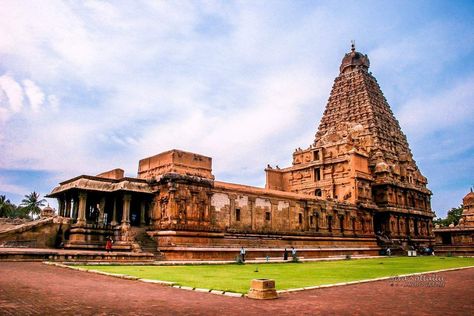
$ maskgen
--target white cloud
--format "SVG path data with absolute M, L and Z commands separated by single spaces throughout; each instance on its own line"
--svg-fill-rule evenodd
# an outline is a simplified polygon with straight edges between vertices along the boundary
M 59 111 L 60 106 L 60 102 L 59 98 L 55 95 L 48 95 L 47 100 L 48 103 L 53 111 L 55 112 Z
M 24 90 L 25 88 L 25 93 L 28 98 L 31 108 L 34 112 L 38 112 L 43 104 L 45 100 L 45 95 L 43 92 L 32 80 L 26 79 L 27 80 L 23 80 Z
M 146 1 L 126 3 L 96 1 L 76 2 L 49 1 L 40 4 L 4 0 L 0 14 L 0 69 L 5 70 L 7 90 L 0 84 L 0 119 L 3 123 L 0 138 L 0 168 L 28 168 L 60 171 L 65 177 L 85 173 L 93 173 L 114 167 L 124 167 L 129 174 L 135 174 L 137 159 L 176 147 L 213 156 L 215 172 L 244 183 L 259 183 L 264 179 L 263 168 L 267 163 L 283 165 L 290 163 L 292 149 L 311 144 L 342 56 L 347 51 L 350 39 L 355 39 L 361 52 L 369 52 L 375 76 L 387 86 L 383 87 L 407 134 L 430 137 L 435 131 L 465 122 L 472 116 L 472 79 L 453 86 L 450 91 L 431 78 L 448 74 L 453 62 L 473 48 L 469 41 L 455 40 L 466 37 L 450 24 L 418 20 L 416 25 L 405 26 L 406 14 L 417 10 L 377 10 L 387 5 L 372 4 L 373 12 L 360 5 L 339 7 L 331 2 L 303 4 L 296 2 L 261 3 L 245 2 Z M 35 113 L 28 116 L 30 107 L 25 107 L 24 94 Z M 390 12 L 405 12 L 394 17 Z M 457 112 L 449 110 L 450 106 L 457 107 Z
M 0 176 L 0 191 L 3 192 L 20 195 L 22 196 L 28 192 L 28 189 L 22 186 L 10 183 L 4 179 L 3 180 Z
M 470 118 L 474 117 L 474 77 L 463 79 L 452 87 L 439 91 L 438 94 L 427 96 L 419 96 L 409 100 L 407 103 L 402 105 L 399 110 L 397 115 L 405 131 L 414 135 L 420 138 L 433 133 L 433 132 L 449 128 L 455 126 L 464 122 Z
M 23 90 L 19 83 L 14 80 L 11 76 L 7 75 L 2 75 L 0 78 L 0 88 L 3 92 L 6 98 L 0 99 L 2 102 L 1 106 L 8 109 L 12 112 L 18 112 L 22 110 L 23 104 L 23 99 L 24 97 Z

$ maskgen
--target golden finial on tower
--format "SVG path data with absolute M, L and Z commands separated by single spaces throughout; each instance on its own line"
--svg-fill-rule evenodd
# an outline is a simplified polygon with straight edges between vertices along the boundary
M 351 40 L 351 51 L 354 52 L 355 50 L 355 40 Z

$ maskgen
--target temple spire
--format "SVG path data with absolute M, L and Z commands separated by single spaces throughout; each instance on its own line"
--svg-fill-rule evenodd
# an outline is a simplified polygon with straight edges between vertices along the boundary
M 354 52 L 355 50 L 355 40 L 351 40 L 351 51 Z

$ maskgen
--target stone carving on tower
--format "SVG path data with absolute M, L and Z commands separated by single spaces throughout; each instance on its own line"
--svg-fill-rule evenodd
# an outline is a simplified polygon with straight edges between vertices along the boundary
M 416 235 L 423 231 L 429 232 L 433 215 L 430 204 L 430 191 L 426 188 L 427 180 L 421 173 L 413 157 L 406 138 L 391 110 L 375 78 L 369 71 L 370 62 L 368 56 L 356 51 L 353 43 L 351 51 L 346 54 L 342 60 L 339 74 L 335 80 L 322 118 L 313 143 L 306 149 L 297 148 L 293 154 L 293 163 L 291 167 L 278 170 L 267 168 L 267 188 L 319 196 L 324 199 L 332 199 L 353 204 L 376 211 L 385 212 L 376 228 L 381 231 L 403 235 Z M 414 218 L 408 214 L 416 214 L 423 216 Z

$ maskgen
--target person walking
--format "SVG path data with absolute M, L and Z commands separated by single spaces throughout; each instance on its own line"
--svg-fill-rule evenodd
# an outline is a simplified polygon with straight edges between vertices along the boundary
M 297 252 L 295 248 L 294 247 L 290 247 L 293 249 L 291 251 L 293 260 L 296 260 L 297 256 Z
M 106 243 L 106 247 L 105 248 L 107 252 L 110 252 L 112 248 L 113 240 L 111 236 L 108 236 L 107 239 Z
M 284 250 L 284 259 L 285 261 L 288 260 L 288 252 L 286 247 Z

